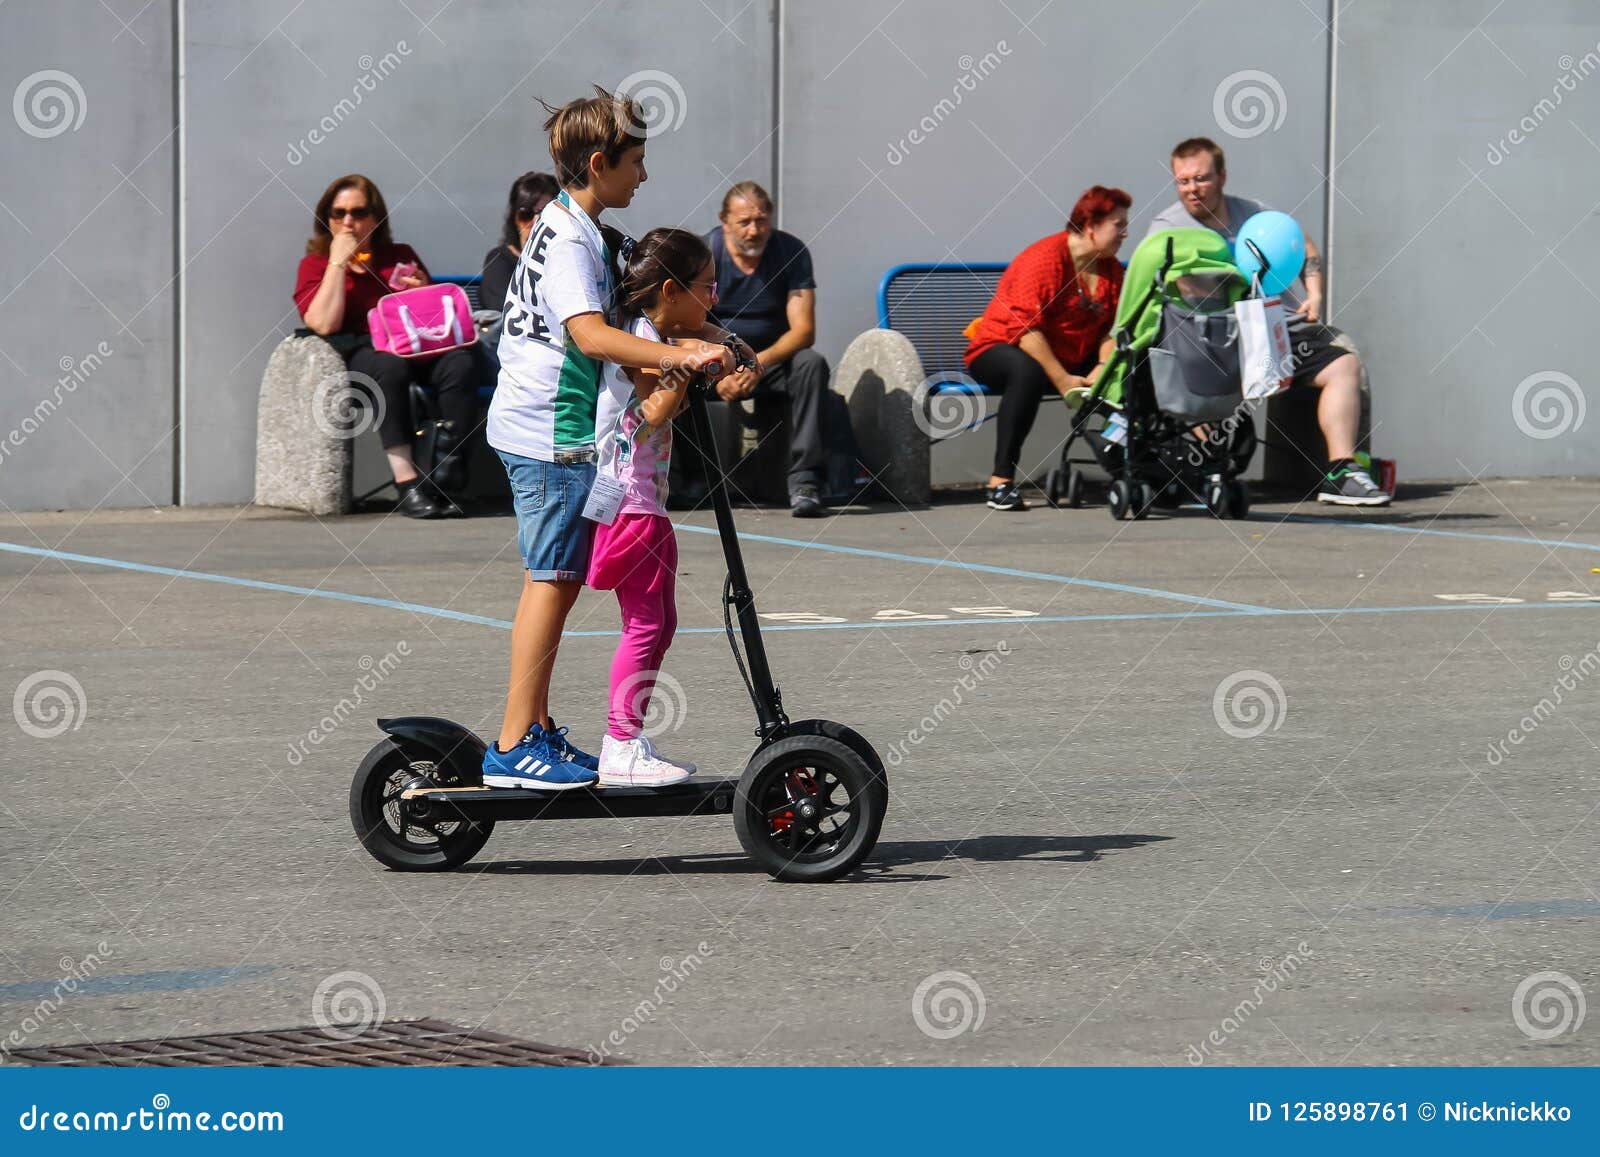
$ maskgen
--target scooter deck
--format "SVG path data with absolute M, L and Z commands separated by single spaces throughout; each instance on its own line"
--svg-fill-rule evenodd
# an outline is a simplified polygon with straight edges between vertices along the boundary
M 443 823 L 454 813 L 464 818 L 503 820 L 608 818 L 616 816 L 727 815 L 732 811 L 737 779 L 692 780 L 659 788 L 631 787 L 580 788 L 557 792 L 545 792 L 516 788 L 475 787 L 407 789 L 401 799 L 409 811 L 425 806 L 432 817 Z

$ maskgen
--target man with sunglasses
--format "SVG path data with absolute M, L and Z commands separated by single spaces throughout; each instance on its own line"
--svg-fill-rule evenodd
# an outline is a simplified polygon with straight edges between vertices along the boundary
M 757 182 L 747 181 L 734 185 L 725 195 L 719 216 L 721 225 L 706 235 L 715 261 L 717 295 L 712 319 L 754 348 L 762 371 L 740 370 L 717 383 L 718 396 L 730 404 L 753 395 L 758 407 L 779 400 L 787 402 L 790 424 L 790 459 L 787 482 L 792 515 L 810 519 L 828 514 L 820 499 L 825 449 L 823 422 L 830 372 L 827 361 L 811 347 L 815 339 L 815 282 L 809 250 L 798 238 L 772 227 L 772 198 Z

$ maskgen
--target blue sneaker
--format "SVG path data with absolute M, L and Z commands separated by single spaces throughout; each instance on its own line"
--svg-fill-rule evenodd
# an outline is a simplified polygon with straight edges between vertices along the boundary
M 589 770 L 599 772 L 599 759 L 575 747 L 568 738 L 568 728 L 556 726 L 552 717 L 552 728 L 544 733 L 553 747 L 567 760 Z
M 542 727 L 535 723 L 528 733 L 509 753 L 500 751 L 496 742 L 488 746 L 483 763 L 483 784 L 488 787 L 527 789 L 541 791 L 560 791 L 591 786 L 597 781 L 599 773 L 569 760 Z

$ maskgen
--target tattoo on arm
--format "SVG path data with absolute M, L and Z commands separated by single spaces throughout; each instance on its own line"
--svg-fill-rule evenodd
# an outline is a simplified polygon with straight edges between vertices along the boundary
M 1314 254 L 1307 257 L 1305 261 L 1302 273 L 1305 275 L 1320 274 L 1323 270 L 1323 263 L 1320 254 Z

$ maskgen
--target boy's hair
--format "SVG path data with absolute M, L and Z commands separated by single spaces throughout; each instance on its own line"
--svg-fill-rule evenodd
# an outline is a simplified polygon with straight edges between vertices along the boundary
M 1225 156 L 1222 148 L 1208 137 L 1192 137 L 1182 141 L 1173 148 L 1170 157 L 1171 162 L 1205 152 L 1211 156 L 1216 173 L 1222 176 L 1226 171 Z
M 658 303 L 662 285 L 669 279 L 686 288 L 694 281 L 695 277 L 712 259 L 711 249 L 699 235 L 684 229 L 663 227 L 650 230 L 634 246 L 621 279 L 619 295 L 624 314 L 636 315 Z
M 601 152 L 609 165 L 616 165 L 629 148 L 645 144 L 647 134 L 645 122 L 634 101 L 626 95 L 611 93 L 597 85 L 595 97 L 575 99 L 558 108 L 540 100 L 541 106 L 550 114 L 543 126 L 548 134 L 548 149 L 556 168 L 556 178 L 564 188 L 585 188 L 589 182 L 588 161 L 595 152 Z

